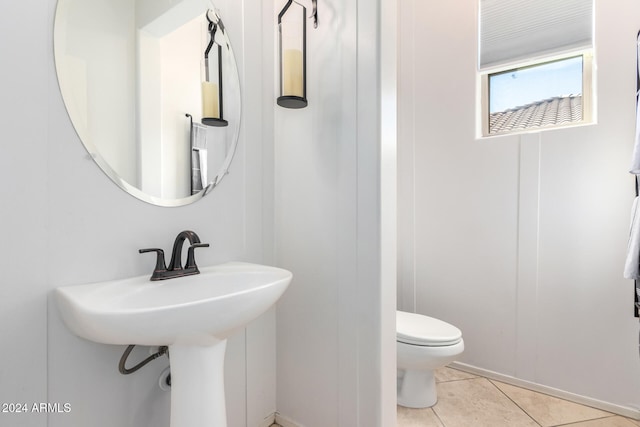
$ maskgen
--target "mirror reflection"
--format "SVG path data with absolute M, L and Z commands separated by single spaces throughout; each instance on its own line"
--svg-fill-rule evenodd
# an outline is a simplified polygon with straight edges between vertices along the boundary
M 59 84 L 68 113 L 81 140 L 96 162 L 114 182 L 133 195 L 147 202 L 163 206 L 179 206 L 198 200 L 218 184 L 227 172 L 237 143 L 240 119 L 240 91 L 237 67 L 226 28 L 214 5 L 207 0 L 186 0 L 167 2 L 152 0 L 59 0 L 56 12 L 54 36 L 55 58 Z

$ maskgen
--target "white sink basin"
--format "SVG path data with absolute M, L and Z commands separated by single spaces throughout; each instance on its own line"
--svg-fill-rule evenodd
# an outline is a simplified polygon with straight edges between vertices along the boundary
M 83 338 L 100 343 L 121 345 L 136 344 L 155 346 L 166 345 L 169 349 L 172 377 L 171 427 L 178 427 L 200 425 L 211 427 L 226 427 L 224 397 L 223 370 L 226 339 L 233 331 L 245 325 L 269 309 L 282 295 L 293 277 L 290 272 L 279 268 L 247 263 L 232 262 L 200 269 L 201 274 L 160 281 L 151 282 L 148 275 L 127 279 L 57 288 L 56 293 L 58 305 L 65 323 L 72 332 Z
M 282 269 L 254 264 L 233 262 L 200 269 L 201 274 L 153 282 L 146 276 L 82 285 L 57 288 L 57 299 L 63 318 L 69 329 L 77 335 L 92 341 L 107 344 L 171 345 L 177 343 L 207 345 L 228 337 L 233 330 L 245 325 L 263 313 L 276 302 L 286 289 L 292 277 L 291 272 Z

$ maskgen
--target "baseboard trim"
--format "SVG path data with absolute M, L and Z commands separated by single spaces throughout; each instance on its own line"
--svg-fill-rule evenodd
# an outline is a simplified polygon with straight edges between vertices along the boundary
M 482 376 L 509 384 L 563 399 L 576 403 L 588 406 L 637 420 L 640 420 L 640 408 L 626 407 L 576 394 L 551 387 L 520 379 L 463 363 L 459 362 L 452 362 L 449 366 L 462 371 Z
M 275 422 L 279 425 L 283 427 L 305 427 L 293 421 L 276 412 L 275 415 Z
M 259 427 L 271 427 L 276 421 L 276 414 L 275 412 L 271 414 L 263 419 L 263 420 L 259 425 Z

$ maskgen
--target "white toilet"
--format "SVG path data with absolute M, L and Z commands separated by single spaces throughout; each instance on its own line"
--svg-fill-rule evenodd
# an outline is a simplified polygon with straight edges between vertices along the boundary
M 464 349 L 464 344 L 461 331 L 454 326 L 440 320 L 419 314 L 397 311 L 397 366 L 398 370 L 397 389 L 397 403 L 402 406 L 413 408 L 425 408 L 433 406 L 437 402 L 437 397 L 434 374 L 434 370 L 444 366 L 457 359 Z

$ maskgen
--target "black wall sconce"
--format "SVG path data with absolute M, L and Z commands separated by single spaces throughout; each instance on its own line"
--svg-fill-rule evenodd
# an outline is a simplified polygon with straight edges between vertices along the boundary
M 307 72 L 306 49 L 306 7 L 293 0 L 288 1 L 278 15 L 279 69 L 280 90 L 277 104 L 283 107 L 296 109 L 303 108 L 308 105 L 306 93 L 307 86 L 306 81 Z M 314 20 L 314 29 L 318 26 L 317 0 L 312 0 L 313 11 L 311 16 Z
M 202 77 L 202 124 L 209 126 L 223 127 L 229 124 L 223 117 L 224 110 L 223 106 L 223 70 L 222 65 L 223 61 L 221 45 L 215 39 L 216 34 L 219 30 L 224 35 L 224 26 L 221 20 L 214 11 L 208 10 L 206 14 L 206 18 L 208 22 L 208 31 L 210 39 L 205 51 L 201 69 Z

